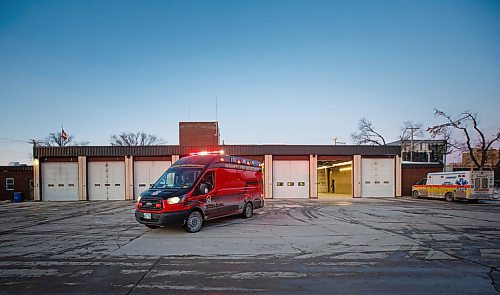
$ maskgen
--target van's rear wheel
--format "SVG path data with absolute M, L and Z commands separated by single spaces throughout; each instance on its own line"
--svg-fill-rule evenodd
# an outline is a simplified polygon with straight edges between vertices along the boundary
M 454 198 L 453 193 L 449 192 L 445 194 L 445 201 L 450 202 L 454 201 Z
M 189 215 L 184 226 L 184 229 L 188 232 L 193 233 L 198 232 L 201 228 L 203 224 L 203 218 L 202 214 L 198 211 L 192 211 Z
M 253 212 L 253 207 L 251 203 L 249 202 L 247 202 L 243 210 L 243 212 L 242 217 L 245 218 L 250 218 L 252 216 Z
M 414 190 L 412 194 L 413 198 L 419 198 L 420 196 L 419 192 L 417 191 L 419 190 Z

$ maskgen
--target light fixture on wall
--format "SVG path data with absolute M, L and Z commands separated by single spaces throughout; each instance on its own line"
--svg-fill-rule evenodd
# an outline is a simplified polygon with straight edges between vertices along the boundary
M 351 171 L 352 170 L 352 166 L 347 167 L 341 168 L 338 170 L 341 172 L 347 171 Z
M 350 165 L 352 164 L 352 161 L 345 161 L 347 162 L 335 163 L 330 165 L 322 166 L 317 167 L 318 170 L 328 168 L 332 168 L 341 166 Z M 342 169 L 341 167 L 340 169 Z

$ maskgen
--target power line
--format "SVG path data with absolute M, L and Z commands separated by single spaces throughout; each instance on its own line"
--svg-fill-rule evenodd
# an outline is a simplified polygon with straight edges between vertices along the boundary
M 17 139 L 2 137 L 0 137 L 0 141 L 7 141 L 3 143 L 16 143 L 14 142 L 21 143 L 28 143 L 28 141 L 26 140 Z

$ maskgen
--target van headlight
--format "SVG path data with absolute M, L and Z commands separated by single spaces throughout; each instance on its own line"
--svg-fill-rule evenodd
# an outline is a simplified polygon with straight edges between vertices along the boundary
M 178 197 L 171 197 L 173 198 L 168 198 L 167 200 L 167 204 L 175 204 L 179 203 L 181 199 Z

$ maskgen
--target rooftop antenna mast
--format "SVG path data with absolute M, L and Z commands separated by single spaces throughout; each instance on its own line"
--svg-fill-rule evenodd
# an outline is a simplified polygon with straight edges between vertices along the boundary
M 215 104 L 216 118 L 216 122 L 218 122 L 218 97 L 216 96 Z

